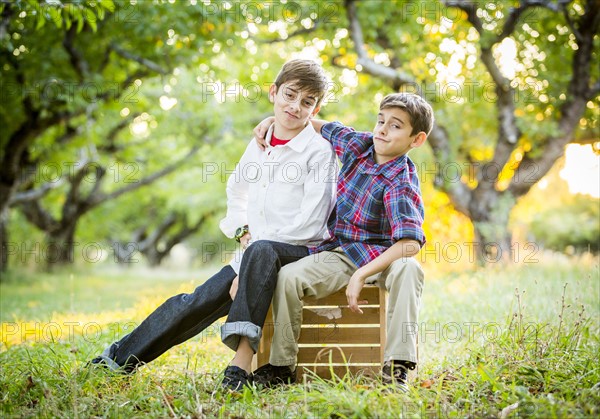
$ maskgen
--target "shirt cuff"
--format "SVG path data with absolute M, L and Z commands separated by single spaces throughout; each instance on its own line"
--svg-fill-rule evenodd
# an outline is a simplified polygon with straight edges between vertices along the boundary
M 327 124 L 323 125 L 321 129 L 321 133 L 320 133 L 322 137 L 328 140 L 330 140 L 334 130 L 339 127 L 343 126 L 340 122 L 336 121 L 332 122 L 328 122 Z
M 248 224 L 244 221 L 235 220 L 230 217 L 225 217 L 219 221 L 219 226 L 224 235 L 229 238 L 234 238 L 236 230 L 240 227 Z

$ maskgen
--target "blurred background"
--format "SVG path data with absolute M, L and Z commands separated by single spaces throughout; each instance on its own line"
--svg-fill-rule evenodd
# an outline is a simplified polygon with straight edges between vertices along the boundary
M 596 254 L 600 247 L 599 129 L 598 3 L 594 1 L 517 2 L 401 1 L 211 1 L 193 0 L 116 1 L 0 0 L 0 66 L 1 88 L 0 131 L 0 225 L 2 278 L 60 267 L 161 266 L 173 271 L 226 263 L 236 245 L 224 237 L 217 226 L 226 209 L 225 182 L 252 136 L 252 128 L 273 110 L 266 93 L 283 63 L 291 58 L 310 58 L 323 65 L 332 83 L 320 116 L 366 131 L 373 129 L 378 102 L 388 93 L 405 90 L 423 95 L 435 108 L 436 125 L 425 146 L 410 153 L 419 169 L 426 209 L 427 245 L 418 257 L 424 265 L 449 273 L 480 265 L 536 263 L 544 258 L 559 259 L 575 255 Z

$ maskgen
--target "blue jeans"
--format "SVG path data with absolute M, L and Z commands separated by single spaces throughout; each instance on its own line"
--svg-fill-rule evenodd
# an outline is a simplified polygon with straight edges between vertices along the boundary
M 130 333 L 108 347 L 102 355 L 109 358 L 129 373 L 141 364 L 150 362 L 172 347 L 185 341 L 198 334 L 220 318 L 228 314 L 227 321 L 221 328 L 223 342 L 232 349 L 236 350 L 241 336 L 246 336 L 256 353 L 266 316 L 272 299 L 279 269 L 286 264 L 296 261 L 308 255 L 307 247 L 269 241 L 257 241 L 249 246 L 243 257 L 239 274 L 238 292 L 232 302 L 229 291 L 236 274 L 231 266 L 226 266 L 200 286 L 192 294 L 179 294 L 168 299 Z

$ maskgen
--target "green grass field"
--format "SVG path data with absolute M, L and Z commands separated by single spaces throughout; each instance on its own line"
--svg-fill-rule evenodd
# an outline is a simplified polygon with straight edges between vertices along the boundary
M 314 380 L 275 390 L 246 389 L 243 393 L 218 392 L 218 376 L 234 353 L 220 343 L 217 324 L 197 337 L 173 349 L 130 377 L 115 375 L 84 365 L 108 344 L 121 336 L 173 293 L 190 291 L 214 269 L 184 273 L 164 270 L 95 270 L 40 274 L 11 272 L 0 284 L 0 319 L 2 323 L 0 343 L 0 414 L 4 417 L 219 417 L 231 418 L 262 417 L 595 417 L 600 414 L 600 278 L 598 258 L 589 256 L 570 259 L 550 257 L 539 263 L 444 273 L 444 267 L 426 267 L 427 276 L 420 321 L 418 373 L 411 377 L 411 391 L 405 395 L 394 392 L 377 382 L 363 377 L 346 377 L 333 381 Z

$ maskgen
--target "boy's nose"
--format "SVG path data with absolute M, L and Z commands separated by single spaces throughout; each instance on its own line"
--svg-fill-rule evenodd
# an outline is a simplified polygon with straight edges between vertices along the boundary
M 289 107 L 290 105 L 291 110 L 296 111 L 298 111 L 300 108 L 300 102 L 298 100 L 294 100 L 289 102 Z

